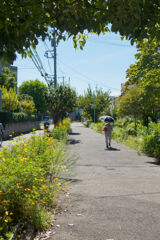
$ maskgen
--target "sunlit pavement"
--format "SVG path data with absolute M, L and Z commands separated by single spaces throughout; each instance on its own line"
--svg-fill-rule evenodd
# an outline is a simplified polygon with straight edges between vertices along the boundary
M 104 136 L 86 127 L 79 123 L 74 123 L 72 126 L 73 131 L 70 137 L 70 152 L 79 156 L 74 174 L 69 181 L 68 192 L 69 190 L 69 197 L 62 197 L 61 205 L 63 210 L 56 218 L 54 225 L 49 233 L 49 239 L 54 240 L 114 240 L 147 240 L 160 239 L 160 165 L 153 159 L 138 153 L 121 144 L 112 141 L 112 148 L 106 151 Z
M 1 150 L 5 144 L 8 148 L 10 148 L 12 147 L 12 144 L 11 143 L 20 141 L 21 140 L 26 140 L 26 141 L 35 134 L 37 134 L 35 135 L 44 134 L 44 129 L 43 125 L 42 125 L 40 130 L 37 130 L 32 132 L 21 134 L 15 137 L 10 137 L 10 139 L 4 140 L 3 139 L 2 146 L 0 148 Z M 52 130 L 54 127 L 54 125 L 52 124 L 49 129 Z

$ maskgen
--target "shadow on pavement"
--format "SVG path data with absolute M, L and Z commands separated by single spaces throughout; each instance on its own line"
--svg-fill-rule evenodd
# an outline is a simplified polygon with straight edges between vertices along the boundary
M 147 163 L 155 165 L 160 166 L 160 161 L 156 160 L 158 161 L 152 162 L 148 161 L 150 162 L 145 162 Z
M 69 135 L 80 135 L 80 133 L 72 132 L 74 133 L 69 133 Z
M 119 151 L 121 150 L 116 148 L 110 147 L 108 148 L 104 149 L 106 150 L 111 151 Z
M 70 139 L 68 141 L 69 144 L 76 144 L 80 143 L 80 140 Z

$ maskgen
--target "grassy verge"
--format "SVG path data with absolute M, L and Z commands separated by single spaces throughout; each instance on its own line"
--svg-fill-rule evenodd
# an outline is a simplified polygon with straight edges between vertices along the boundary
M 50 226 L 51 220 L 51 211 L 54 206 L 54 201 L 58 193 L 63 190 L 65 195 L 66 193 L 65 186 L 68 184 L 59 180 L 60 175 L 68 174 L 68 169 L 66 159 L 64 140 L 66 137 L 66 132 L 69 126 L 64 122 L 57 130 L 56 137 L 51 133 L 49 137 L 47 133 L 43 135 L 33 135 L 28 141 L 23 139 L 13 144 L 12 148 L 8 149 L 4 144 L 3 149 L 0 153 L 0 240 L 8 239 L 12 236 L 17 225 L 19 226 L 15 239 L 20 239 L 22 233 L 26 226 L 31 225 L 35 231 L 39 231 Z

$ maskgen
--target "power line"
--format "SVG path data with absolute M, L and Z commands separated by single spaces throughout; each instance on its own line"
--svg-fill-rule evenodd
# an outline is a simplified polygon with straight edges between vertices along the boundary
M 80 75 L 84 78 L 88 79 L 88 80 L 93 82 L 97 84 L 98 85 L 101 83 L 94 80 L 83 74 L 77 70 L 67 64 L 66 65 L 63 61 L 59 60 L 60 62 L 69 68 L 73 70 L 71 71 L 73 71 Z M 109 89 L 119 90 L 118 91 L 121 89 L 111 87 L 106 85 L 103 83 L 102 84 L 103 86 Z
M 119 47 L 130 47 L 131 48 L 132 47 L 136 48 L 133 44 L 133 46 L 132 45 L 124 44 L 120 44 L 112 42 L 110 42 L 107 40 L 98 40 L 100 41 L 93 40 L 92 42 L 92 39 L 88 39 L 88 42 L 98 44 L 108 45 L 107 44 Z

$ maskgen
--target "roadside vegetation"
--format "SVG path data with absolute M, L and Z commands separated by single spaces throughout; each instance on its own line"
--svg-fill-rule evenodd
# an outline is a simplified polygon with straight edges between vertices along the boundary
M 67 158 L 65 148 L 65 144 L 68 132 L 70 128 L 70 123 L 69 118 L 60 123 L 58 127 L 49 133 L 47 132 L 43 134 L 34 134 L 28 141 L 24 137 L 16 142 L 12 142 L 12 148 L 8 148 L 4 145 L 2 150 L 0 153 L 0 240 L 8 239 L 16 233 L 13 239 L 20 239 L 23 235 L 23 230 L 30 226 L 36 231 L 40 231 L 48 227 L 51 223 L 52 210 L 56 208 L 55 201 L 60 191 L 67 195 L 65 188 L 68 183 L 64 180 L 68 174 L 68 168 L 71 163 Z
M 144 126 L 141 121 L 138 121 L 137 126 L 137 134 L 135 134 L 135 132 L 134 119 L 126 117 L 127 118 L 120 119 L 115 121 L 114 125 L 112 137 L 117 141 L 123 143 L 128 146 L 136 150 L 143 152 L 148 155 L 152 157 L 154 157 L 160 160 L 160 122 L 158 123 L 149 123 L 148 127 Z M 88 124 L 88 122 L 84 122 L 85 125 L 88 126 L 98 132 L 104 134 L 102 129 L 104 125 L 104 122 L 94 123 L 92 123 Z

